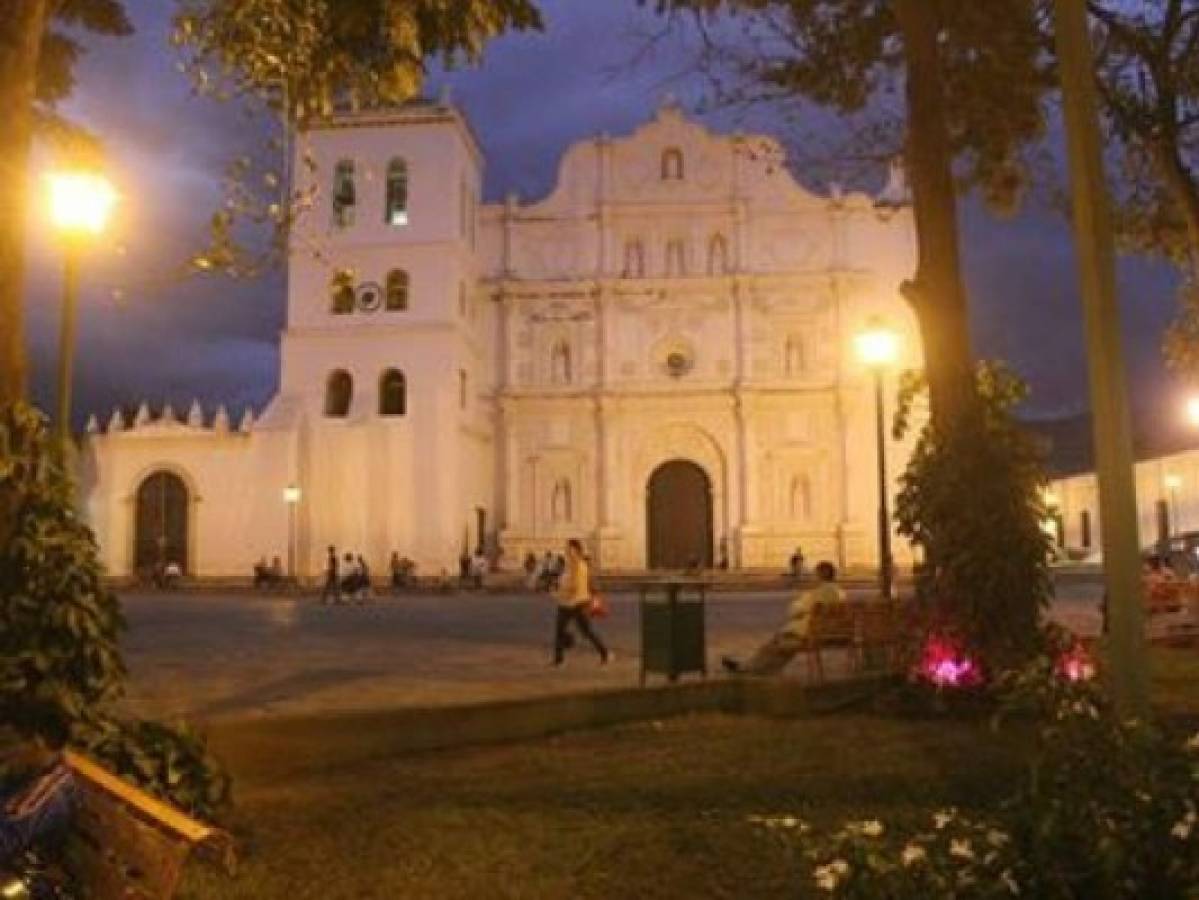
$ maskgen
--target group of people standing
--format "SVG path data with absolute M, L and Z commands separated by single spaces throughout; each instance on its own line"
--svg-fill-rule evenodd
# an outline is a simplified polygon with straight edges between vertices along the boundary
M 369 567 L 361 554 L 344 553 L 340 560 L 336 548 L 331 545 L 327 549 L 327 554 L 324 583 L 320 599 L 321 604 L 337 604 L 354 601 L 364 603 L 371 599 L 371 579 Z
M 562 554 L 556 555 L 547 550 L 542 559 L 538 560 L 537 556 L 531 552 L 526 555 L 523 565 L 526 581 L 526 585 L 529 590 L 548 592 L 556 590 L 567 567 L 567 556 Z

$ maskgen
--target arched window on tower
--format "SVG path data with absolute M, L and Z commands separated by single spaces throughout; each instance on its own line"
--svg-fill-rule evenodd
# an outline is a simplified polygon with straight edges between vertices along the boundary
M 711 239 L 708 250 L 708 275 L 723 275 L 729 272 L 728 250 L 727 239 L 721 234 L 716 234 Z
M 790 487 L 789 506 L 790 518 L 794 521 L 810 521 L 812 514 L 812 488 L 811 479 L 806 475 L 797 475 L 792 479 Z
M 332 418 L 344 418 L 349 415 L 352 403 L 353 383 L 351 375 L 346 370 L 336 370 L 327 378 L 325 408 L 325 416 Z
M 645 276 L 645 250 L 643 241 L 637 237 L 626 241 L 624 249 L 624 259 L 623 278 L 641 278 Z
M 388 164 L 385 201 L 385 223 L 394 226 L 403 226 L 409 223 L 408 206 L 409 202 L 408 183 L 408 167 L 406 161 L 401 158 L 395 158 Z
M 784 370 L 787 377 L 797 377 L 805 374 L 807 367 L 807 352 L 806 343 L 803 337 L 799 335 L 792 335 L 787 338 L 784 348 Z
M 386 309 L 390 311 L 402 311 L 409 309 L 409 294 L 410 280 L 409 273 L 405 270 L 396 269 L 388 273 L 386 284 Z
M 666 181 L 680 181 L 684 179 L 684 160 L 682 151 L 676 147 L 670 147 L 663 152 L 661 160 L 661 180 Z
M 556 523 L 568 523 L 573 521 L 573 489 L 570 479 L 564 478 L 559 480 L 555 483 L 551 499 L 551 520 Z
M 352 160 L 344 159 L 336 164 L 332 188 L 332 201 L 333 223 L 335 227 L 344 228 L 353 225 L 356 202 L 355 165 Z
M 666 246 L 666 277 L 680 277 L 686 275 L 686 248 L 683 239 L 671 239 Z
M 406 416 L 406 380 L 404 374 L 396 369 L 388 369 L 381 375 L 379 387 L 379 416 Z
M 331 312 L 337 315 L 343 315 L 353 313 L 355 306 L 355 292 L 351 273 L 344 271 L 336 272 L 331 280 L 330 289 Z
M 563 339 L 556 342 L 551 351 L 550 368 L 551 382 L 555 384 L 570 384 L 573 379 L 573 369 L 571 348 L 569 342 Z

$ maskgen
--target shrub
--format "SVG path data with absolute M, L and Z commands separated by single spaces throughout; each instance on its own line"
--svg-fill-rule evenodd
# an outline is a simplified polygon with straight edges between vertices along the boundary
M 71 482 L 58 462 L 42 416 L 27 406 L 19 405 L 0 409 L 0 720 L 26 734 L 73 735 L 93 722 L 102 708 L 120 695 L 124 672 L 118 644 L 124 624 L 116 597 L 103 586 L 95 537 L 76 515 Z
M 214 820 L 224 810 L 230 799 L 230 779 L 218 762 L 209 752 L 204 737 L 184 724 L 173 728 L 154 721 L 113 719 L 107 721 L 88 738 L 85 746 L 90 755 L 149 792 L 170 799 L 175 806 L 201 819 Z
M 973 900 L 1018 896 L 1060 900 L 1130 900 L 1153 897 L 1195 897 L 1199 878 L 1199 734 L 1185 743 L 1142 721 L 1120 719 L 1096 681 L 1063 676 L 1061 656 L 1050 654 L 999 681 L 1005 704 L 1003 717 L 1034 715 L 1038 728 L 1026 778 L 1006 801 L 971 818 L 949 809 L 935 813 L 927 829 L 902 834 L 880 822 L 852 823 L 830 835 L 813 834 L 801 824 L 790 826 L 802 839 L 808 884 L 837 898 L 901 900 L 908 898 L 957 898 Z
M 76 515 L 72 481 L 60 463 L 42 414 L 19 403 L 0 410 L 0 722 L 24 735 L 64 739 L 90 752 L 137 785 L 197 815 L 209 816 L 228 800 L 229 781 L 196 733 L 145 721 L 125 721 L 114 715 L 113 706 L 122 694 L 125 672 L 118 643 L 125 626 L 116 596 L 104 586 L 97 545 L 91 530 Z
M 927 606 L 932 630 L 958 638 L 991 672 L 1019 666 L 1038 652 L 1039 620 L 1053 592 L 1049 569 L 1052 541 L 1042 526 L 1048 514 L 1042 492 L 1046 482 L 1041 446 L 1013 419 L 1012 410 L 1028 394 L 1024 384 L 1003 366 L 989 363 L 979 366 L 974 410 L 945 428 L 925 424 L 902 479 L 895 510 L 899 531 L 922 550 L 924 561 L 917 578 L 918 594 Z M 925 385 L 918 376 L 906 377 L 895 425 L 896 438 L 903 438 L 913 426 L 912 410 Z

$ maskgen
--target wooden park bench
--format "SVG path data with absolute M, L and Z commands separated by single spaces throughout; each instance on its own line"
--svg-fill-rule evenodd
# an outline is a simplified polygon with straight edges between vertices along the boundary
M 870 668 L 889 673 L 899 669 L 901 653 L 901 625 L 899 608 L 896 603 L 883 600 L 874 600 L 854 605 L 856 618 L 855 641 L 855 660 L 859 671 Z
M 175 894 L 185 864 L 193 851 L 199 851 L 231 872 L 234 861 L 232 840 L 227 833 L 202 823 L 120 779 L 86 757 L 68 751 L 67 762 L 72 771 L 78 793 L 78 806 L 67 850 L 67 869 L 89 900 L 167 900 Z
M 846 648 L 852 660 L 856 658 L 856 634 L 855 611 L 850 603 L 818 603 L 813 606 L 810 616 L 808 635 L 800 652 L 806 654 L 809 679 L 822 683 L 825 678 L 822 650 L 837 647 Z

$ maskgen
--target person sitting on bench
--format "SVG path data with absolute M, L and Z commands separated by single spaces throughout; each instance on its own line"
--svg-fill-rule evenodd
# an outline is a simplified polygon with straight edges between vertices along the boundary
M 795 655 L 805 647 L 810 632 L 812 611 L 817 604 L 843 603 L 846 599 L 844 592 L 836 583 L 837 571 L 831 562 L 822 561 L 814 569 L 819 582 L 815 588 L 801 593 L 790 604 L 787 621 L 782 630 L 770 638 L 745 664 L 730 657 L 722 657 L 722 664 L 727 671 L 739 674 L 770 675 L 779 673 Z
M 47 846 L 64 835 L 72 820 L 77 801 L 77 789 L 61 751 L 65 742 L 48 737 L 28 737 L 3 728 L 0 732 L 0 872 L 7 872 L 15 868 L 24 854 Z

